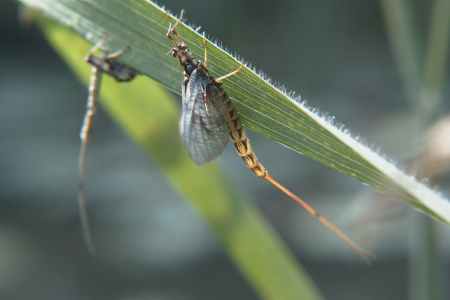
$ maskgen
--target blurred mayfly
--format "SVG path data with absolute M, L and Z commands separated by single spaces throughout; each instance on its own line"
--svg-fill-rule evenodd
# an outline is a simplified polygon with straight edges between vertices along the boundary
M 174 26 L 170 25 L 166 35 L 173 44 L 170 53 L 173 57 L 177 58 L 184 71 L 184 79 L 182 85 L 182 112 L 180 122 L 180 134 L 191 158 L 199 165 L 209 162 L 219 156 L 223 151 L 228 142 L 230 137 L 237 153 L 242 159 L 248 168 L 258 177 L 268 182 L 277 189 L 286 195 L 293 201 L 307 211 L 310 215 L 335 234 L 354 251 L 365 258 L 371 257 L 369 253 L 354 242 L 338 227 L 320 214 L 310 205 L 285 187 L 271 176 L 268 171 L 258 160 L 242 127 L 236 110 L 222 86 L 224 80 L 241 72 L 242 65 L 232 72 L 218 78 L 211 77 L 208 71 L 207 43 L 204 37 L 204 57 L 203 62 L 194 60 L 191 55 L 185 42 L 181 39 L 176 30 L 182 18 L 182 13 Z
M 133 80 L 138 73 L 135 69 L 117 62 L 118 58 L 123 55 L 128 48 L 123 49 L 119 51 L 111 53 L 103 52 L 98 56 L 94 54 L 98 49 L 103 48 L 104 39 L 103 37 L 99 44 L 93 47 L 86 58 L 86 62 L 92 66 L 86 110 L 80 133 L 81 142 L 79 156 L 79 176 L 80 176 L 78 201 L 80 213 L 80 219 L 83 232 L 83 237 L 90 253 L 94 255 L 95 249 L 91 235 L 87 211 L 85 191 L 84 189 L 86 152 L 89 139 L 89 135 L 93 124 L 93 120 L 96 110 L 96 105 L 100 90 L 102 77 L 104 72 L 119 82 L 127 82 Z

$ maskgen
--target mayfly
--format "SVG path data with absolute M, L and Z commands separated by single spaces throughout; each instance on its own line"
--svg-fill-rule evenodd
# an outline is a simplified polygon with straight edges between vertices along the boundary
M 103 38 L 100 42 L 91 49 L 88 56 L 84 60 L 91 65 L 91 74 L 85 115 L 80 132 L 80 138 L 81 140 L 79 156 L 79 175 L 80 179 L 79 186 L 79 193 L 78 200 L 83 237 L 87 246 L 88 250 L 91 254 L 95 254 L 95 248 L 92 240 L 87 211 L 84 182 L 86 173 L 85 163 L 86 159 L 86 152 L 89 139 L 89 135 L 92 128 L 94 115 L 95 116 L 97 99 L 100 91 L 101 83 L 103 72 L 109 75 L 119 82 L 127 82 L 133 80 L 138 73 L 136 70 L 117 61 L 118 58 L 123 55 L 127 48 L 111 53 L 103 52 L 99 56 L 94 53 L 103 46 L 105 39 Z
M 307 211 L 310 215 L 335 234 L 354 251 L 365 258 L 369 258 L 371 254 L 354 242 L 336 225 L 331 222 L 305 201 L 293 193 L 272 177 L 264 166 L 260 163 L 252 149 L 249 140 L 242 127 L 236 110 L 222 86 L 224 80 L 241 72 L 242 65 L 232 72 L 218 78 L 212 77 L 208 71 L 208 62 L 206 41 L 204 37 L 204 61 L 195 61 L 191 55 L 186 43 L 181 39 L 176 30 L 180 22 L 181 16 L 174 25 L 170 24 L 166 35 L 173 44 L 170 53 L 173 57 L 177 58 L 184 71 L 184 79 L 182 83 L 182 112 L 179 126 L 182 139 L 190 156 L 194 162 L 200 165 L 208 162 L 214 159 L 222 153 L 230 138 L 237 153 L 242 159 L 246 166 L 258 177 L 266 181 L 286 195 L 293 201 Z

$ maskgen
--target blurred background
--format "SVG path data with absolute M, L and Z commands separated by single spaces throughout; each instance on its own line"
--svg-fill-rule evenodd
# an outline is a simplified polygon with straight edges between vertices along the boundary
M 90 258 L 82 241 L 77 206 L 79 129 L 84 112 L 87 90 L 60 59 L 35 27 L 25 26 L 18 21 L 18 5 L 14 0 L 0 1 L 0 104 L 0 170 L 0 298 L 5 299 L 248 299 L 257 299 L 256 295 L 227 257 L 203 220 L 168 184 L 156 165 L 125 135 L 102 109 L 98 110 L 88 155 L 90 215 L 96 243 L 102 251 L 101 258 Z M 301 94 L 311 106 L 333 115 L 355 133 L 406 168 L 426 151 L 425 132 L 434 122 L 424 125 L 413 102 L 407 97 L 387 33 L 381 3 L 377 1 L 301 1 L 297 0 L 261 1 L 216 0 L 212 2 L 168 0 L 162 3 L 173 12 L 186 9 L 186 18 L 204 29 L 276 80 Z M 266 139 L 251 134 L 256 152 L 273 174 L 309 201 L 377 255 L 377 260 L 369 267 L 300 209 L 292 210 L 277 192 L 246 171 L 230 146 L 218 161 L 237 188 L 255 202 L 307 271 L 326 299 L 410 299 L 410 269 L 408 257 L 417 241 L 411 229 L 416 212 L 399 204 L 380 203 L 370 189 L 352 179 L 329 170 L 318 163 L 302 157 Z M 439 263 L 442 283 L 449 281 L 449 227 L 436 225 L 435 230 L 442 258 Z M 414 1 L 417 13 L 414 17 L 421 44 L 425 42 L 431 7 L 426 1 Z M 443 101 L 432 117 L 436 122 L 449 112 L 448 78 L 444 87 Z M 448 169 L 444 168 L 436 182 L 447 196 L 450 183 Z M 444 141 L 450 134 L 444 125 Z

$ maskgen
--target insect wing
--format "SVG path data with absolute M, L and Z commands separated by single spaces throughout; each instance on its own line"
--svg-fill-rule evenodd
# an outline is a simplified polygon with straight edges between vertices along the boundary
M 197 164 L 201 165 L 214 159 L 222 153 L 229 139 L 228 129 L 225 118 L 223 108 L 224 99 L 218 87 L 213 84 L 204 71 L 200 69 L 196 69 L 191 74 L 187 81 L 183 83 L 182 92 L 182 115 L 180 121 L 180 130 L 181 136 L 190 156 Z

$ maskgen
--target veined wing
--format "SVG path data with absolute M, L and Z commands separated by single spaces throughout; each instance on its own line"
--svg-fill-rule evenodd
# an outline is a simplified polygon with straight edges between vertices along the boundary
M 191 74 L 187 83 L 183 83 L 182 92 L 182 113 L 180 121 L 180 134 L 191 158 L 199 165 L 211 161 L 222 153 L 229 139 L 229 135 L 224 113 L 224 100 L 221 95 L 219 88 L 211 83 L 206 73 L 201 69 L 196 69 Z

